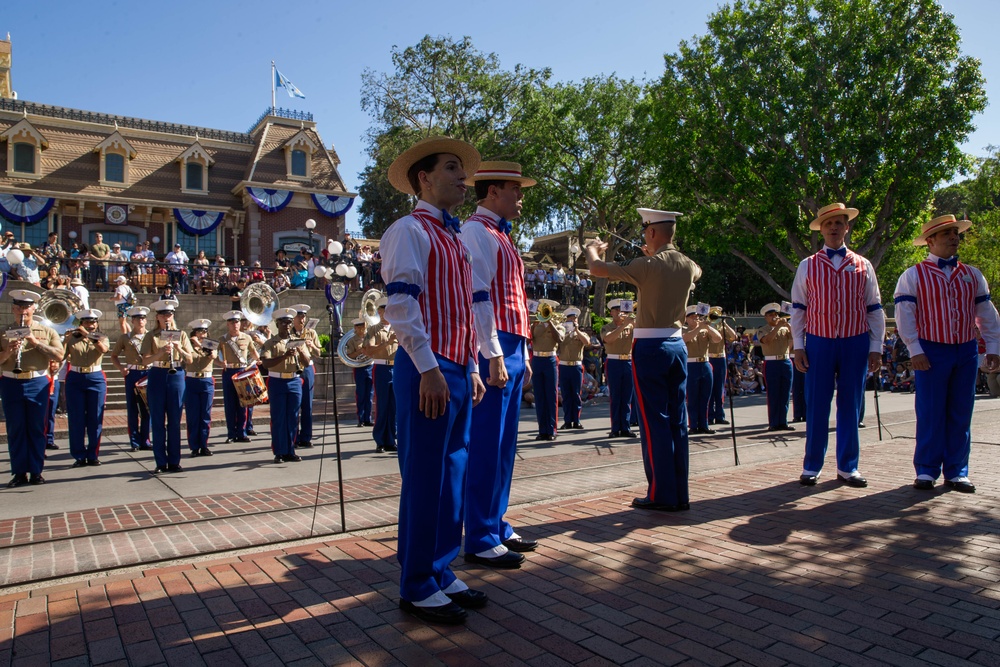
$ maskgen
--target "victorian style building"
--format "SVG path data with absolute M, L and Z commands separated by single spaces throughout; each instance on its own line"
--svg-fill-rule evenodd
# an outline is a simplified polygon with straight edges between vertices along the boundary
M 326 148 L 311 114 L 269 107 L 246 132 L 232 132 L 65 108 L 15 99 L 11 86 L 11 43 L 0 39 L 0 226 L 15 233 L 18 240 L 41 246 L 50 231 L 56 231 L 63 245 L 93 243 L 95 233 L 102 233 L 105 244 L 119 243 L 128 252 L 139 242 L 151 241 L 158 257 L 179 243 L 192 258 L 201 249 L 209 256 L 221 255 L 231 262 L 260 260 L 265 267 L 272 263 L 276 250 L 294 251 L 312 241 L 316 249 L 324 248 L 327 239 L 340 239 L 345 231 L 344 215 L 355 200 L 338 172 L 339 159 L 333 147 Z M 312 236 L 305 226 L 308 218 L 317 222 Z

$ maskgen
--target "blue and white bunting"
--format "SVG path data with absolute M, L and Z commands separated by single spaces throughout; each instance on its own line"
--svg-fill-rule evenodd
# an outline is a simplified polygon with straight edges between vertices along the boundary
M 218 211 L 208 211 L 188 209 L 180 209 L 174 208 L 173 212 L 178 225 L 187 233 L 199 236 L 203 236 L 215 230 L 224 218 L 226 212 Z
M 354 198 L 343 196 L 320 195 L 312 194 L 311 196 L 314 203 L 321 212 L 329 217 L 336 217 L 344 215 L 353 206 Z
M 55 198 L 43 197 L 38 197 L 27 195 L 0 194 L 0 215 L 14 223 L 33 224 L 45 218 L 55 202 Z
M 284 87 L 290 98 L 291 97 L 295 97 L 305 99 L 306 96 L 290 81 L 275 68 L 275 87 Z
M 247 186 L 246 190 L 252 200 L 262 209 L 268 212 L 276 212 L 281 210 L 289 204 L 293 197 L 293 192 L 289 190 L 282 190 L 251 187 Z

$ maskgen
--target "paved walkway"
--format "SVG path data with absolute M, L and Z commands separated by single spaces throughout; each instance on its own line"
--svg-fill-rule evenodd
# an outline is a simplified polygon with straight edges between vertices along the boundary
M 134 570 L 59 585 L 35 587 L 0 597 L 0 664 L 263 665 L 660 665 L 1000 664 L 1000 481 L 1000 428 L 992 410 L 977 413 L 972 465 L 977 495 L 912 490 L 912 424 L 897 424 L 891 440 L 863 445 L 862 463 L 871 485 L 861 491 L 840 486 L 827 473 L 813 489 L 797 485 L 798 455 L 756 463 L 748 460 L 763 449 L 746 450 L 745 464 L 692 475 L 692 510 L 681 514 L 644 513 L 626 506 L 642 486 L 523 505 L 508 515 L 524 534 L 542 541 L 521 570 L 500 572 L 454 563 L 469 585 L 489 592 L 491 603 L 458 629 L 426 626 L 399 612 L 394 533 L 390 531 L 312 542 L 272 551 Z

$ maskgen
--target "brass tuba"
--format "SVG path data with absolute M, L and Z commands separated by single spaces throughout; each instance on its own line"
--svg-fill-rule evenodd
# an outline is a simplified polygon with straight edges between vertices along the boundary
M 259 326 L 271 325 L 273 313 L 279 306 L 278 296 L 270 286 L 263 282 L 251 283 L 243 292 L 240 301 L 240 309 L 246 319 Z
M 38 310 L 43 324 L 53 329 L 61 336 L 74 327 L 75 318 L 74 313 L 84 309 L 83 300 L 69 289 L 52 289 L 43 293 L 39 302 Z
M 379 323 L 380 319 L 376 303 L 386 295 L 378 289 L 369 289 L 363 294 L 359 315 L 360 318 L 365 320 L 367 326 L 372 327 Z
M 362 354 L 356 359 L 349 358 L 346 353 L 346 345 L 348 341 L 355 337 L 353 329 L 342 337 L 337 349 L 337 354 L 344 365 L 353 368 L 360 368 L 373 365 L 374 361 L 366 355 Z

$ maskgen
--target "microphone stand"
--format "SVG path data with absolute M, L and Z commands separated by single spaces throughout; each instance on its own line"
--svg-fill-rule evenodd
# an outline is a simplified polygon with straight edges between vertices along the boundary
M 727 390 L 730 415 L 730 429 L 733 446 L 734 460 L 736 466 L 740 465 L 740 461 L 737 448 L 736 434 L 735 427 L 736 429 L 735 421 L 732 392 Z M 721 320 L 723 323 L 723 341 L 725 350 L 725 322 L 731 318 L 723 316 Z M 728 378 L 728 363 L 729 359 L 727 353 L 725 360 L 726 371 L 724 377 Z
M 877 422 L 878 436 L 879 441 L 882 442 L 882 427 L 880 415 L 879 396 L 879 390 L 878 386 L 881 380 L 881 373 L 873 374 L 874 398 Z

